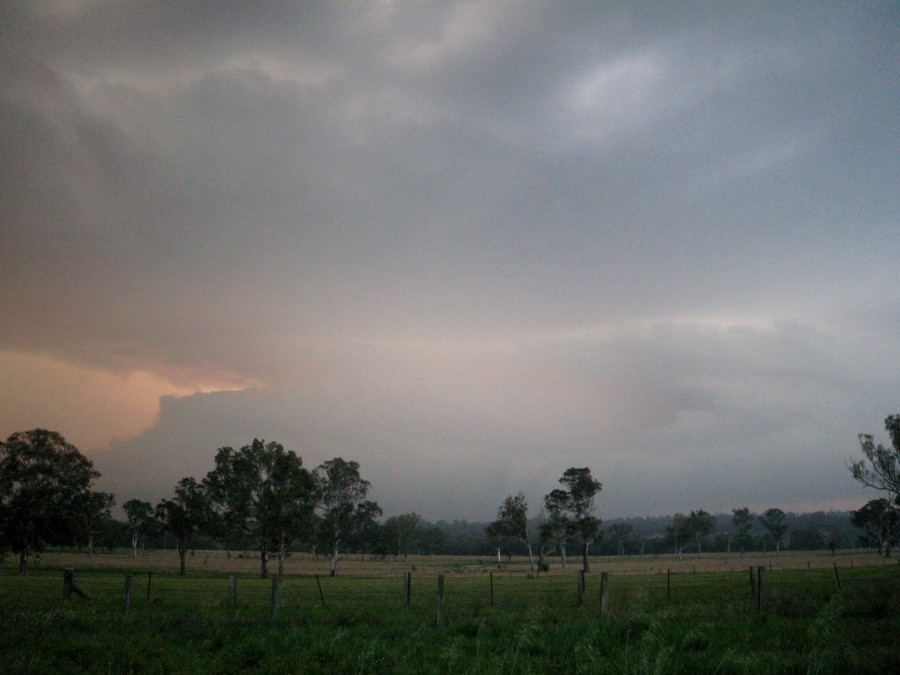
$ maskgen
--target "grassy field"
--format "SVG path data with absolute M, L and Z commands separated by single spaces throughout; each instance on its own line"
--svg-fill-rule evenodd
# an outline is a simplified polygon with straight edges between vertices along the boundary
M 178 558 L 166 552 L 145 553 L 136 560 L 124 552 L 112 555 L 45 554 L 32 574 L 20 578 L 8 559 L 0 571 L 0 671 L 12 673 L 127 672 L 494 673 L 662 672 L 775 673 L 900 673 L 900 565 L 858 551 L 843 555 L 785 554 L 760 558 L 710 555 L 647 559 L 595 558 L 579 603 L 575 564 L 530 579 L 522 559 L 497 569 L 495 560 L 468 558 L 412 558 L 407 562 L 344 559 L 339 578 L 327 578 L 325 561 L 292 555 L 279 590 L 277 612 L 272 620 L 272 581 L 257 579 L 258 559 L 198 551 L 190 560 L 187 578 L 173 575 Z M 749 565 L 765 565 L 767 608 L 759 612 L 749 584 Z M 75 567 L 75 582 L 91 599 L 62 598 L 63 566 Z M 601 615 L 599 571 L 609 572 L 609 615 Z M 437 578 L 444 574 L 445 597 L 442 627 L 437 622 Z M 132 574 L 132 595 L 127 617 L 124 610 L 125 577 Z M 412 570 L 411 598 L 407 606 L 403 573 Z M 236 603 L 231 603 L 229 574 L 236 575 Z

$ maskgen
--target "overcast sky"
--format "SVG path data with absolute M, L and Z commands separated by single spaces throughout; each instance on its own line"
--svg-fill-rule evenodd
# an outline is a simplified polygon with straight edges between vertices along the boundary
M 800 510 L 855 508 L 878 495 L 856 486 L 844 465 L 859 454 L 859 431 L 885 442 L 884 417 L 900 411 L 900 8 L 897 2 L 388 2 L 106 2 L 102 0 L 36 0 L 0 4 L 0 435 L 41 426 L 58 430 L 92 459 L 119 501 L 168 497 L 180 477 L 206 475 L 217 448 L 264 438 L 298 451 L 309 468 L 335 456 L 358 461 L 386 515 L 415 511 L 430 519 L 490 520 L 505 495 L 524 490 L 533 512 L 569 466 L 588 466 L 604 486 L 597 503 L 600 518 L 737 508 Z

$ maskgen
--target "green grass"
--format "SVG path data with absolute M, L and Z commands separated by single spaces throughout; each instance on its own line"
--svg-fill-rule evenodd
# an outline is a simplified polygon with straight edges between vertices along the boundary
M 315 577 L 287 577 L 281 585 L 277 619 L 270 620 L 271 581 L 239 576 L 236 607 L 230 606 L 228 575 L 196 574 L 183 578 L 154 572 L 147 595 L 147 573 L 134 573 L 130 614 L 124 617 L 125 570 L 78 570 L 74 581 L 92 600 L 62 599 L 62 570 L 44 569 L 21 578 L 4 569 L 0 579 L 0 671 L 7 673 L 219 673 L 242 672 L 375 673 L 900 673 L 900 568 L 883 566 L 840 569 L 842 589 L 839 593 L 833 569 L 773 570 L 766 574 L 768 608 L 760 614 L 751 593 L 748 572 L 684 573 L 672 575 L 669 592 L 665 574 L 611 575 L 608 618 L 600 616 L 599 575 L 589 575 L 583 605 L 578 603 L 575 573 L 530 579 L 520 574 L 493 574 L 493 607 L 488 573 L 446 576 L 444 627 L 437 626 L 436 578 L 413 575 L 411 604 L 406 606 L 402 576 L 320 578 L 324 607 Z

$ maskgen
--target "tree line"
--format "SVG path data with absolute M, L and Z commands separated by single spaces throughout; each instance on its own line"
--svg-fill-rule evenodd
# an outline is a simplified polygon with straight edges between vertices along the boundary
M 84 545 L 91 553 L 99 536 L 110 546 L 127 538 L 136 556 L 139 545 L 174 546 L 180 555 L 180 572 L 184 575 L 187 552 L 194 547 L 216 547 L 227 551 L 253 549 L 259 554 L 261 576 L 268 576 L 271 557 L 278 560 L 278 574 L 283 574 L 285 558 L 295 549 L 329 556 L 331 575 L 335 575 L 341 554 L 356 552 L 379 557 L 437 553 L 507 555 L 527 553 L 532 570 L 546 569 L 548 556 L 556 556 L 565 567 L 569 544 L 578 544 L 584 569 L 589 570 L 589 549 L 600 554 L 683 553 L 686 549 L 742 551 L 783 547 L 789 534 L 791 516 L 774 507 L 756 516 L 746 507 L 734 508 L 724 534 L 722 520 L 701 509 L 660 519 L 654 532 L 644 531 L 647 519 L 617 519 L 603 531 L 593 503 L 602 486 L 587 468 L 569 468 L 559 480 L 562 487 L 547 493 L 536 516 L 529 518 L 525 494 L 509 495 L 498 508 L 497 519 L 486 525 L 462 521 L 429 523 L 413 512 L 381 519 L 382 509 L 368 497 L 371 485 L 361 477 L 359 463 L 336 457 L 309 471 L 298 455 L 280 444 L 257 439 L 242 448 L 218 448 L 212 470 L 200 480 L 187 476 L 176 483 L 172 496 L 155 504 L 133 498 L 122 504 L 127 520 L 122 524 L 111 517 L 114 495 L 91 489 L 100 472 L 58 432 L 36 429 L 12 434 L 0 447 L 0 557 L 11 551 L 19 556 L 19 572 L 26 572 L 30 556 L 49 546 Z M 849 515 L 849 522 L 859 530 L 859 542 L 890 556 L 900 512 L 900 415 L 891 415 L 884 423 L 893 443 L 889 446 L 875 445 L 872 435 L 860 434 L 859 440 L 864 459 L 847 464 L 853 478 L 865 486 L 886 493 Z M 789 538 L 792 549 L 847 546 L 847 536 L 831 523 L 826 529 L 814 524 L 795 524 Z

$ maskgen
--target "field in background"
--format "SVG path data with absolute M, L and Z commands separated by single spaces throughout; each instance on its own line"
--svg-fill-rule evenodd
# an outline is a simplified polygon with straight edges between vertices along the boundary
M 616 574 L 648 574 L 696 572 L 727 572 L 762 566 L 778 569 L 824 568 L 862 566 L 900 566 L 900 557 L 884 558 L 872 550 L 840 550 L 833 555 L 827 551 L 794 551 L 763 553 L 712 553 L 675 555 L 590 557 L 592 571 Z M 346 555 L 339 562 L 339 575 L 391 576 L 404 574 L 409 569 L 422 575 L 487 573 L 498 570 L 497 559 L 487 556 L 411 556 L 404 558 L 371 559 L 367 556 Z M 136 558 L 130 550 L 121 549 L 111 553 L 46 552 L 31 562 L 35 569 L 61 569 L 68 566 L 78 569 L 112 569 L 177 573 L 179 566 L 179 556 L 175 550 L 139 550 Z M 254 551 L 232 551 L 199 550 L 188 554 L 186 571 L 189 575 L 214 573 L 258 575 L 260 570 L 259 553 Z M 285 562 L 285 575 L 328 575 L 329 561 L 325 556 L 316 557 L 306 553 L 292 553 Z M 570 556 L 567 569 L 562 569 L 559 557 L 549 558 L 550 570 L 540 575 L 574 575 L 581 566 L 581 557 Z M 504 555 L 500 568 L 503 572 L 527 574 L 530 569 L 526 557 L 514 557 L 510 563 Z M 8 556 L 0 571 L 5 574 L 14 573 L 17 561 L 14 556 Z M 273 557 L 268 564 L 271 572 L 277 571 L 277 560 Z
M 19 578 L 9 557 L 0 570 L 0 671 L 13 673 L 128 672 L 514 673 L 673 672 L 696 673 L 889 673 L 900 672 L 900 565 L 862 551 L 836 555 L 789 553 L 754 556 L 691 555 L 638 558 L 593 558 L 583 597 L 578 595 L 576 559 L 563 572 L 554 558 L 551 573 L 529 578 L 527 560 L 515 559 L 498 571 L 495 559 L 411 556 L 409 562 L 343 559 L 339 578 L 327 578 L 327 560 L 291 555 L 272 613 L 272 581 L 258 579 L 258 559 L 201 550 L 189 559 L 187 577 L 176 576 L 178 557 L 172 551 L 145 552 L 136 561 L 123 551 L 114 555 L 45 554 L 32 574 Z M 748 567 L 765 565 L 766 605 L 761 612 L 750 587 Z M 62 598 L 63 566 L 75 567 L 75 581 L 90 599 Z M 609 572 L 608 613 L 604 616 L 600 596 L 600 572 Z M 444 607 L 438 625 L 437 575 L 444 575 Z M 126 616 L 123 599 L 127 575 L 131 575 L 132 594 Z M 408 605 L 404 581 L 406 570 L 412 571 Z M 229 574 L 235 574 L 235 596 L 231 595 Z

